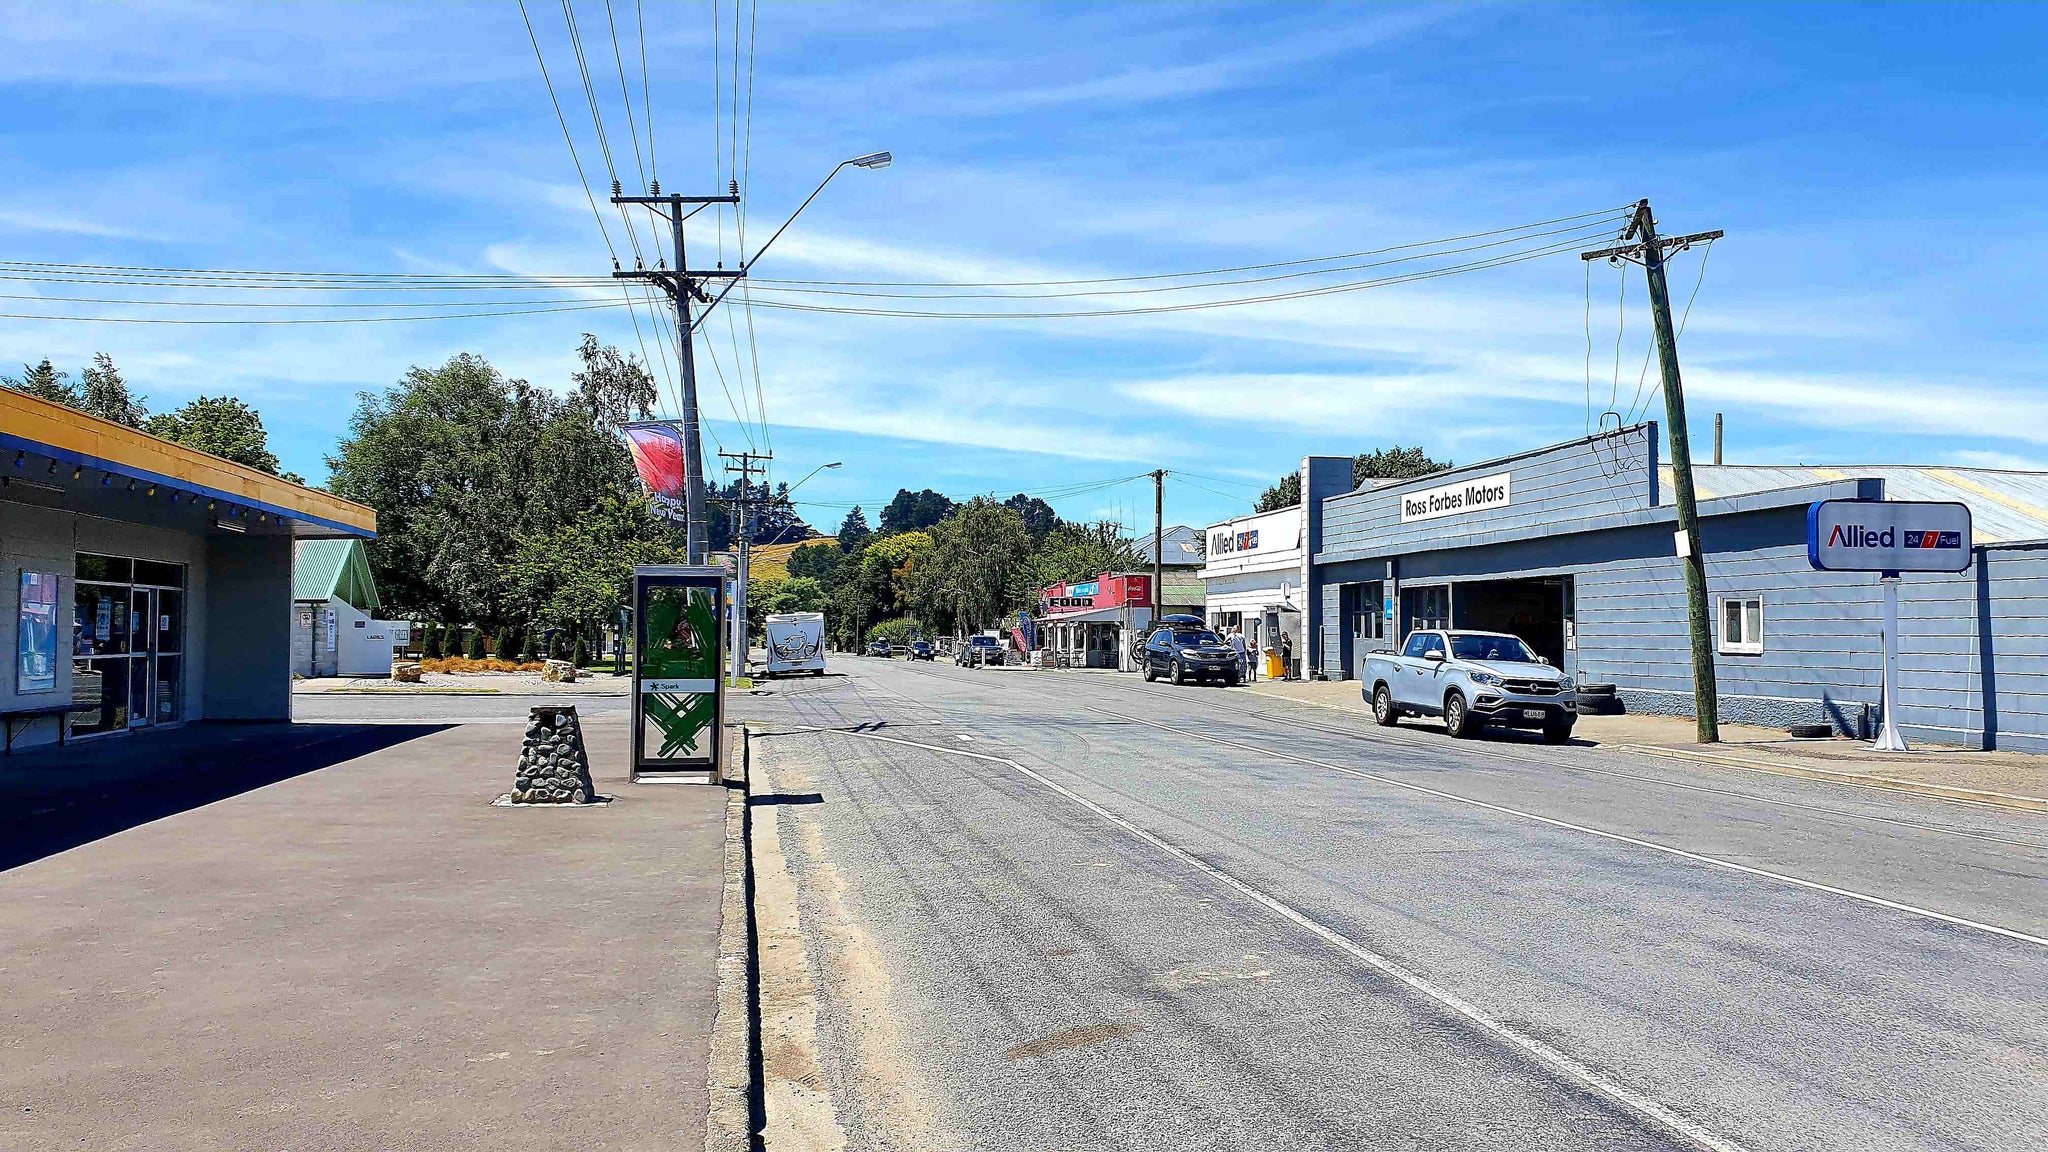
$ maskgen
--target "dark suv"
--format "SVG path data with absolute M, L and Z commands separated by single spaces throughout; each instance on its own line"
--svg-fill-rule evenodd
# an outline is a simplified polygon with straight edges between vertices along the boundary
M 1192 679 L 1217 680 L 1228 686 L 1236 686 L 1240 680 L 1240 666 L 1236 652 L 1213 632 L 1203 627 L 1175 623 L 1162 626 L 1149 637 L 1144 646 L 1144 679 L 1149 682 L 1161 676 L 1169 677 L 1175 684 L 1184 684 Z

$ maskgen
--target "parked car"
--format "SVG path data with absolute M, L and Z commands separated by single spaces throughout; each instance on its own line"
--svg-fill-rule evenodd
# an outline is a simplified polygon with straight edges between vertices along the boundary
M 935 657 L 935 651 L 931 643 L 923 640 L 912 641 L 908 648 L 908 659 L 913 660 L 933 661 Z
M 968 636 L 961 644 L 955 659 L 956 664 L 968 667 L 1003 663 L 1003 650 L 1001 642 L 995 637 L 984 635 Z
M 864 654 L 870 657 L 881 657 L 886 658 L 891 655 L 889 643 L 878 640 L 869 643 L 866 648 Z
M 1531 651 L 1520 638 L 1505 633 L 1425 630 L 1412 633 L 1399 653 L 1370 653 L 1362 686 L 1379 724 L 1393 727 L 1403 715 L 1441 715 L 1451 736 L 1464 739 L 1478 735 L 1488 724 L 1541 731 L 1545 740 L 1559 744 L 1570 738 L 1577 716 L 1576 686 L 1570 678 Z
M 1144 679 L 1149 682 L 1161 676 L 1169 677 L 1175 684 L 1184 684 L 1191 680 L 1217 680 L 1228 686 L 1236 686 L 1241 680 L 1241 669 L 1236 651 L 1201 623 L 1177 623 L 1168 621 L 1151 634 L 1144 647 Z

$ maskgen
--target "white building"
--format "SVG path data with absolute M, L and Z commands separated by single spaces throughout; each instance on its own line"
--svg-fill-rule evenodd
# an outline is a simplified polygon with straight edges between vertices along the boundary
M 1285 634 L 1297 668 L 1306 654 L 1303 642 L 1306 518 L 1300 505 L 1291 508 L 1241 517 L 1209 526 L 1204 533 L 1205 563 L 1199 573 L 1206 589 L 1206 619 L 1212 628 L 1241 627 L 1248 641 L 1263 649 L 1275 647 L 1279 636 Z
M 352 676 L 382 676 L 390 673 L 394 649 L 403 647 L 410 639 L 410 623 L 377 619 L 371 614 L 381 605 L 362 540 L 356 539 L 303 540 L 296 543 L 293 572 L 294 600 L 291 647 L 292 674 L 304 677 Z

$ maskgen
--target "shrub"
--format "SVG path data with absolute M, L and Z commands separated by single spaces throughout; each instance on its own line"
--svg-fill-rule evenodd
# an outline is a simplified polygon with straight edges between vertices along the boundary
M 569 653 L 566 636 L 563 632 L 557 630 L 550 633 L 547 649 L 548 658 L 555 659 L 567 659 Z
M 463 654 L 470 660 L 480 661 L 486 659 L 487 653 L 481 629 L 470 629 L 467 644 Z
M 590 652 L 585 640 L 580 637 L 575 640 L 573 651 L 573 663 L 579 667 L 588 665 L 592 662 Z
M 519 629 L 508 625 L 500 628 L 493 647 L 493 654 L 497 659 L 510 661 L 515 659 L 518 654 Z
M 539 662 L 514 662 L 492 658 L 481 660 L 472 660 L 459 656 L 433 660 L 423 660 L 420 665 L 425 672 L 445 673 L 514 672 L 518 671 L 533 672 L 542 671 L 543 665 Z
M 522 643 L 520 647 L 519 655 L 521 662 L 531 662 L 538 659 L 538 652 L 536 648 L 536 641 L 533 628 L 529 627 L 522 630 Z
M 422 653 L 424 659 L 442 659 L 445 655 L 441 625 L 430 622 L 425 626 Z

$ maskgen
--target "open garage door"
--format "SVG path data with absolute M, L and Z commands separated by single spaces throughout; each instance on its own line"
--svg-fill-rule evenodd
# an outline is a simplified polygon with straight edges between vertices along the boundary
M 1566 667 L 1566 621 L 1571 617 L 1572 577 L 1565 576 L 1492 581 L 1461 582 L 1454 587 L 1453 608 L 1454 628 L 1510 633 L 1523 639 L 1534 651 L 1561 669 Z

